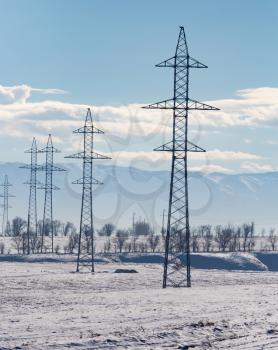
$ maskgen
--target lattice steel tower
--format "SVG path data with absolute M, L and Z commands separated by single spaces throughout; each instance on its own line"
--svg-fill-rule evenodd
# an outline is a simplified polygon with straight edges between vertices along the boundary
M 11 206 L 9 204 L 9 198 L 11 197 L 15 197 L 15 196 L 9 193 L 9 187 L 13 185 L 9 183 L 7 174 L 6 176 L 5 174 L 5 178 L 3 183 L 1 184 L 0 185 L 1 186 L 3 187 L 3 194 L 0 195 L 3 199 L 3 203 L 1 206 L 3 207 L 2 226 L 2 235 L 5 235 L 7 229 L 9 218 L 9 208 L 11 208 Z
M 184 28 L 180 27 L 179 37 L 174 56 L 156 65 L 158 67 L 169 67 L 174 69 L 174 94 L 173 98 L 143 107 L 151 109 L 169 109 L 173 110 L 173 128 L 171 141 L 154 150 L 171 152 L 172 158 L 170 188 L 166 237 L 165 244 L 165 254 L 163 278 L 163 289 L 169 284 L 175 287 L 191 286 L 190 257 L 190 231 L 189 218 L 188 195 L 188 187 L 187 156 L 188 152 L 205 152 L 205 150 L 199 147 L 188 140 L 188 114 L 190 110 L 218 110 L 218 109 L 189 98 L 189 72 L 191 68 L 207 68 L 207 66 L 189 56 Z
M 54 153 L 60 153 L 60 151 L 53 146 L 51 134 L 49 135 L 46 147 L 37 152 L 46 154 L 46 161 L 44 166 L 40 166 L 40 170 L 45 170 L 45 184 L 37 188 L 44 189 L 45 193 L 44 206 L 43 219 L 43 223 L 41 237 L 41 253 L 45 247 L 47 251 L 49 247 L 45 241 L 49 238 L 51 239 L 51 252 L 54 253 L 54 236 L 53 213 L 53 190 L 58 190 L 59 188 L 53 184 L 53 172 L 60 171 L 66 171 L 61 168 L 54 165 L 53 162 Z
M 20 167 L 22 168 L 30 170 L 30 177 L 28 181 L 24 183 L 29 185 L 29 201 L 28 208 L 27 229 L 27 254 L 30 254 L 31 250 L 30 243 L 31 237 L 37 237 L 37 186 L 42 184 L 38 183 L 37 176 L 38 167 L 37 160 L 37 154 L 38 152 L 37 147 L 36 140 L 37 139 L 33 138 L 32 147 L 24 152 L 30 154 L 30 164 L 22 166 Z M 25 243 L 24 246 L 25 248 Z
M 75 271 L 79 272 L 81 268 L 87 268 L 92 272 L 94 272 L 94 238 L 93 215 L 92 199 L 93 185 L 101 184 L 102 183 L 93 178 L 93 159 L 112 159 L 108 157 L 95 152 L 94 151 L 94 134 L 103 134 L 103 132 L 94 126 L 90 108 L 88 108 L 84 126 L 72 132 L 79 134 L 83 134 L 83 151 L 64 158 L 77 158 L 83 160 L 83 177 L 73 182 L 73 184 L 83 184 L 82 195 L 80 226 L 78 247 L 77 270 Z

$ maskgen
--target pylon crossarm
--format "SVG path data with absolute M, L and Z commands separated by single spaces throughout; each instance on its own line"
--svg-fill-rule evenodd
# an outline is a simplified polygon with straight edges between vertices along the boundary
M 203 103 L 196 100 L 190 99 L 186 100 L 182 98 L 176 98 L 174 99 L 170 99 L 162 101 L 152 104 L 144 106 L 141 108 L 148 109 L 165 109 L 186 110 L 203 110 L 201 111 L 208 110 L 220 110 L 217 108 Z M 184 117 L 186 116 L 182 116 L 180 117 Z
M 44 184 L 42 185 L 40 185 L 36 188 L 41 189 L 47 190 L 49 191 L 56 190 L 60 190 L 60 188 L 58 186 L 54 185 L 46 184 L 46 185 Z
M 83 178 L 73 181 L 72 184 L 85 185 L 83 184 L 96 185 L 102 185 L 103 183 L 96 179 L 92 177 L 93 178 L 84 178 L 83 180 Z
M 68 156 L 64 157 L 66 158 L 83 159 L 111 159 L 110 157 L 100 154 L 96 152 L 90 151 L 92 152 L 79 152 L 75 154 Z
M 188 63 L 187 60 L 187 56 L 185 55 L 177 55 L 179 56 L 174 56 L 155 65 L 156 67 L 160 67 L 179 68 L 187 68 L 185 67 L 192 68 L 208 68 L 208 66 L 189 56 L 188 57 Z
M 73 133 L 81 134 L 88 133 L 99 134 L 103 134 L 105 133 L 101 130 L 92 125 L 86 125 L 86 126 L 79 128 L 73 131 Z
M 96 152 L 91 152 L 92 158 L 95 159 L 110 159 L 112 158 L 98 153 Z
M 212 110 L 217 111 L 220 109 L 215 107 L 205 104 L 196 100 L 190 99 L 188 99 L 188 109 L 191 110 Z
M 171 141 L 169 142 L 168 142 L 164 144 L 163 145 L 158 147 L 153 150 L 155 151 L 167 151 L 172 152 L 173 150 L 173 142 Z
M 22 169 L 39 170 L 39 166 L 37 165 L 28 164 L 24 165 L 18 167 Z
M 185 149 L 183 141 L 176 140 L 175 143 L 175 147 L 173 147 L 173 141 L 168 142 L 163 145 L 158 147 L 154 149 L 154 151 L 158 151 L 177 152 L 183 152 L 187 151 L 192 152 L 206 152 L 204 149 L 200 147 L 189 141 L 187 141 L 187 149 Z M 184 156 L 184 154 L 183 154 L 181 158 L 185 157 Z
M 46 147 L 41 149 L 36 152 L 39 153 L 45 153 L 49 152 L 56 153 L 60 153 L 62 152 L 58 149 L 52 146 L 46 146 Z
M 37 165 L 37 170 L 42 171 L 47 171 L 45 170 L 52 171 L 66 171 L 66 170 L 60 167 L 56 166 L 52 164 L 46 164 L 38 166 Z
M 205 152 L 207 151 L 202 148 L 189 141 L 187 141 L 187 151 L 192 152 Z
M 38 153 L 38 151 L 31 148 L 32 149 L 25 150 L 24 153 L 36 153 L 34 152 Z
M 172 67 L 172 68 L 176 67 L 175 64 L 175 56 L 172 57 L 161 62 L 155 65 L 157 67 Z
M 52 164 L 51 167 L 51 171 L 67 171 L 63 168 L 59 167 Z
M 174 101 L 173 99 L 170 99 L 162 101 L 152 104 L 141 107 L 144 109 L 173 109 L 174 105 Z
M 208 68 L 208 66 L 206 66 L 206 65 L 191 57 L 189 57 L 189 68 Z
M 44 185 L 39 181 L 37 179 L 35 183 L 32 181 L 28 180 L 28 181 L 23 182 L 23 184 L 27 185 L 42 186 Z

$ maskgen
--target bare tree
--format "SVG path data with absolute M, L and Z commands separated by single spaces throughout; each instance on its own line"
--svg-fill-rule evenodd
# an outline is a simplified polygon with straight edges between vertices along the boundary
M 12 235 L 14 236 L 18 236 L 22 235 L 24 230 L 26 226 L 26 221 L 24 220 L 20 217 L 15 217 L 12 221 Z
M 4 234 L 7 236 L 11 236 L 12 234 L 12 230 L 10 221 L 8 219 Z
M 98 232 L 99 235 L 102 236 L 110 237 L 113 233 L 114 232 L 116 227 L 114 225 L 110 223 L 107 223 L 102 226 L 102 227 Z
M 231 227 L 232 230 L 231 235 L 231 239 L 228 246 L 228 250 L 232 252 L 233 252 L 237 251 L 238 247 L 238 242 L 239 238 L 237 228 L 233 227 Z
M 216 236 L 215 237 L 215 241 L 217 242 L 219 249 L 220 250 L 224 252 L 227 248 L 231 240 L 233 231 L 232 227 L 229 225 L 225 227 L 220 226 L 222 225 L 217 225 L 215 228 L 215 232 Z
M 242 227 L 243 248 L 243 251 L 246 252 L 246 250 L 251 251 L 253 248 L 255 244 L 254 231 L 254 223 L 252 222 L 251 224 L 245 223 Z
M 24 254 L 25 250 L 26 242 L 25 243 L 26 234 L 24 234 L 24 230 L 26 226 L 26 221 L 19 217 L 15 217 L 12 221 L 11 231 L 12 233 L 12 240 L 14 245 L 17 250 L 18 254 L 21 253 L 21 250 Z
M 165 241 L 166 237 L 166 232 L 167 232 L 166 228 L 161 228 L 161 232 L 160 230 L 161 234 L 161 235 L 164 241 Z
M 38 235 L 41 236 L 42 236 L 43 228 L 43 220 L 38 220 L 37 227 Z
M 192 251 L 194 252 L 198 252 L 200 247 L 200 241 L 201 235 L 198 233 L 200 232 L 199 229 L 196 229 L 192 228 L 191 231 L 191 237 Z
M 116 246 L 120 253 L 122 253 L 123 248 L 125 243 L 129 236 L 129 232 L 126 230 L 117 230 L 116 233 L 114 240 Z
M 13 245 L 16 249 L 18 254 L 20 254 L 23 250 L 23 239 L 22 235 L 17 235 L 19 236 L 13 236 L 12 239 Z
M 5 251 L 5 246 L 4 242 L 0 242 L 0 254 L 3 255 Z
M 203 245 L 203 249 L 205 252 L 209 252 L 212 248 L 213 238 L 212 229 L 211 225 L 206 225 L 206 229 L 203 235 L 203 240 L 204 244 Z
M 278 238 L 275 232 L 275 229 L 273 228 L 271 228 L 269 232 L 268 238 L 268 242 L 270 243 L 271 248 L 273 251 L 277 249 L 276 248 Z
M 68 243 L 66 247 L 66 251 L 71 254 L 73 254 L 75 248 L 76 250 L 78 243 L 79 239 L 79 235 L 77 234 L 72 234 L 68 236 Z
M 139 242 L 138 244 L 138 248 L 140 253 L 146 253 L 148 250 L 148 244 L 144 242 Z
M 76 234 L 76 230 L 77 232 L 75 225 L 71 222 L 67 221 L 65 225 L 63 225 L 63 235 L 65 236 L 73 234 Z
M 138 236 L 134 236 L 134 234 L 131 238 L 131 240 L 132 252 L 136 252 L 137 250 L 137 246 Z
M 184 252 L 186 249 L 186 232 L 176 226 L 172 226 L 174 227 L 171 227 L 172 245 L 170 246 L 170 250 L 174 252 Z
M 53 224 L 52 222 L 53 228 L 53 232 L 54 236 L 58 236 L 61 231 L 61 229 L 62 229 L 64 225 L 63 224 L 60 220 L 53 220 Z
M 59 254 L 60 250 L 61 249 L 59 244 L 56 244 L 54 248 L 54 252 L 57 254 Z
M 149 224 L 147 222 L 143 221 L 137 221 L 139 222 L 135 222 L 134 227 L 134 234 L 137 236 L 145 235 L 144 236 L 151 234 L 151 229 Z
M 160 236 L 156 235 L 152 232 L 148 237 L 147 240 L 149 244 L 151 251 L 154 253 L 159 244 L 160 240 Z
M 109 253 L 111 250 L 111 241 L 110 237 L 107 237 L 107 239 L 105 243 L 104 244 L 104 248 L 103 246 L 104 253 Z
M 39 253 L 41 250 L 41 237 L 34 234 L 30 235 L 30 248 L 32 253 Z

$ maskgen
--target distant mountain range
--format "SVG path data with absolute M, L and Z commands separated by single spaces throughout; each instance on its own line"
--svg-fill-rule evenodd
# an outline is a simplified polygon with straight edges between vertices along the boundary
M 254 221 L 258 232 L 263 228 L 278 227 L 278 172 L 254 174 L 239 174 L 231 175 L 216 173 L 207 174 L 197 173 L 189 173 L 191 221 L 191 225 L 204 224 L 213 224 L 236 223 L 240 224 L 247 221 Z M 135 219 L 144 219 L 158 228 L 162 221 L 162 211 L 168 207 L 168 198 L 170 173 L 166 171 L 150 171 L 129 167 L 98 166 L 95 170 L 95 177 L 105 183 L 96 187 L 94 193 L 94 209 L 95 223 L 97 227 L 108 221 L 120 226 L 131 226 L 133 213 L 135 213 Z M 54 217 L 63 221 L 72 221 L 78 225 L 80 212 L 81 185 L 71 185 L 72 181 L 82 176 L 81 168 L 71 164 L 59 164 L 68 171 L 54 174 L 54 183 L 61 189 L 54 192 Z M 0 180 L 6 174 L 13 185 L 10 190 L 16 197 L 10 199 L 10 218 L 18 215 L 23 217 L 27 217 L 28 199 L 28 186 L 22 183 L 27 180 L 29 175 L 28 170 L 20 169 L 21 163 L 0 163 Z M 38 189 L 38 216 L 42 217 L 43 205 L 43 191 Z M 39 172 L 39 181 L 44 181 L 43 172 Z

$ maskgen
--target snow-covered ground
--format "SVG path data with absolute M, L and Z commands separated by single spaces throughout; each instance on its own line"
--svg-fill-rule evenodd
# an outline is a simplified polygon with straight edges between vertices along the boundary
M 95 276 L 88 273 L 73 273 L 75 266 L 73 262 L 12 262 L 0 261 L 0 349 L 60 349 L 163 349 L 278 349 L 278 318 L 277 314 L 278 286 L 278 273 L 265 271 L 242 271 L 206 270 L 196 269 L 192 270 L 193 284 L 191 289 L 161 289 L 162 266 L 158 264 L 108 263 L 97 264 Z M 136 269 L 139 273 L 113 273 L 118 268 Z

